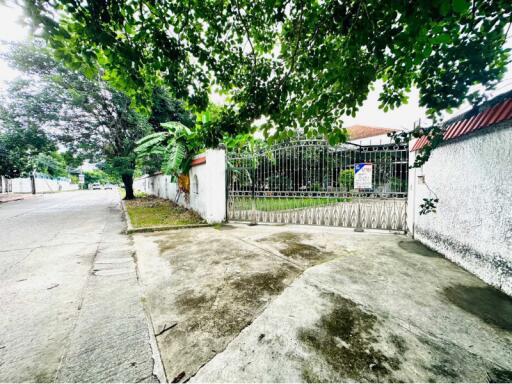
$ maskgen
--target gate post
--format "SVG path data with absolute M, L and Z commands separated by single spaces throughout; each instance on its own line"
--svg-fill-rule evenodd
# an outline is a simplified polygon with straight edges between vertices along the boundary
M 361 213 L 361 202 L 360 191 L 358 191 L 358 203 L 357 217 L 356 226 L 354 230 L 356 232 L 364 232 L 364 230 L 362 226 Z
M 358 189 L 358 203 L 357 217 L 356 226 L 354 230 L 356 232 L 364 232 L 364 229 L 362 228 L 361 213 L 361 191 L 362 190 Z M 358 146 L 358 153 L 360 158 L 359 161 L 361 161 L 361 152 L 362 154 L 361 146 Z M 354 165 L 354 172 L 356 171 Z M 355 179 L 355 174 L 354 176 L 354 181 Z

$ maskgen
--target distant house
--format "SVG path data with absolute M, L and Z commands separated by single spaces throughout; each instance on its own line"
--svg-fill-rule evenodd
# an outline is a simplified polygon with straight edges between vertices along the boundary
M 376 127 L 361 125 L 353 125 L 353 126 L 346 128 L 348 132 L 349 136 L 349 142 L 360 145 L 371 145 L 388 144 L 393 143 L 392 139 L 388 137 L 388 133 L 400 131 L 398 129 L 390 128 Z

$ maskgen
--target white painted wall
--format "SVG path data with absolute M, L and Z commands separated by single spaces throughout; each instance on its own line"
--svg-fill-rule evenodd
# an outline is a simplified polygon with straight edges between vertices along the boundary
M 36 193 L 46 193 L 68 191 L 78 190 L 79 188 L 78 184 L 73 184 L 68 180 L 63 180 L 40 178 L 36 177 L 35 180 Z M 29 177 L 24 178 L 12 178 L 12 193 L 32 193 L 31 181 Z
M 376 145 L 393 144 L 394 140 L 390 137 L 388 137 L 386 133 L 381 135 L 377 135 L 365 138 L 358 139 L 354 140 L 350 140 L 349 143 L 353 143 L 359 145 Z
M 160 173 L 161 174 L 147 175 L 135 179 L 133 187 L 135 192 L 141 192 L 171 200 L 183 206 L 188 207 L 188 204 L 185 200 L 185 196 L 180 194 L 179 201 L 176 201 L 178 190 L 176 183 L 171 182 L 171 177 Z
M 226 157 L 224 150 L 207 150 L 206 152 L 194 158 L 206 157 L 206 162 L 192 167 L 189 172 L 190 182 L 190 192 L 187 197 L 182 193 L 177 201 L 176 198 L 178 191 L 177 184 L 171 182 L 170 176 L 160 174 L 138 178 L 134 181 L 134 190 L 165 198 L 173 201 L 184 207 L 189 208 L 195 211 L 204 219 L 209 223 L 219 223 L 225 221 L 226 217 Z
M 9 186 L 9 180 L 8 178 L 4 176 L 0 176 L 0 193 L 3 194 L 10 192 L 9 190 L 8 192 Z
M 486 282 L 512 296 L 512 121 L 507 121 L 449 142 L 434 150 L 428 162 L 419 169 L 411 169 L 409 177 L 408 214 L 408 229 L 415 238 L 476 275 Z M 437 212 L 419 216 L 419 206 L 424 198 L 433 197 L 427 186 L 440 197 Z M 410 164 L 414 162 L 415 153 L 411 151 Z M 420 183 L 423 176 L 426 184 Z

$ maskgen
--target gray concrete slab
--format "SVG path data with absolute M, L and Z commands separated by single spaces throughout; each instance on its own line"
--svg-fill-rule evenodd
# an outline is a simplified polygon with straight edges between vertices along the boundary
M 403 235 L 369 231 L 362 233 L 337 228 L 294 226 L 260 226 L 230 225 L 219 230 L 212 228 L 134 235 L 138 264 L 147 307 L 150 311 L 158 341 L 168 380 L 206 382 L 417 381 L 512 381 L 512 300 L 450 262 Z
M 0 206 L 0 355 L 0 382 L 46 382 L 157 381 L 153 371 L 154 365 L 147 321 L 143 309 L 135 268 L 131 240 L 123 234 L 124 224 L 120 208 L 119 195 L 114 191 L 83 191 L 39 196 L 34 199 L 10 203 Z M 101 275 L 103 270 L 116 268 L 123 273 Z M 109 259 L 113 263 L 105 264 Z

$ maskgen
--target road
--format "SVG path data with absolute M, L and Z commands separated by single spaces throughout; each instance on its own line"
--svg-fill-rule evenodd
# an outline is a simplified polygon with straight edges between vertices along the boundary
M 119 382 L 158 381 L 158 352 L 153 351 L 147 319 L 143 307 L 130 238 L 122 233 L 125 225 L 117 191 L 81 191 L 44 195 L 32 199 L 0 205 L 0 382 L 46 382 L 50 381 L 77 382 L 92 382 L 115 381 Z

